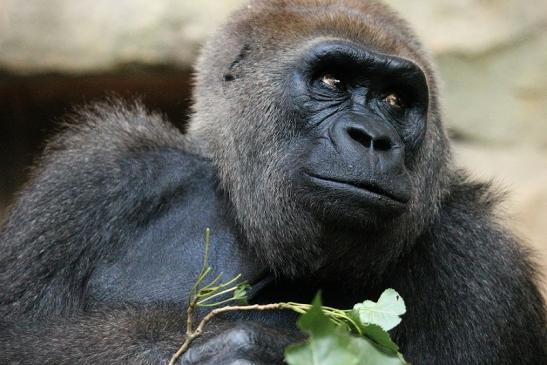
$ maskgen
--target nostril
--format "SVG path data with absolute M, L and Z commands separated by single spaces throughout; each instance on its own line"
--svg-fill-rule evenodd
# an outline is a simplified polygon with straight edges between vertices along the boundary
M 355 128 L 349 128 L 348 133 L 348 134 L 351 138 L 367 148 L 372 148 L 373 146 L 373 140 L 371 136 L 365 132 L 359 129 Z
M 348 128 L 348 135 L 354 140 L 361 144 L 362 146 L 379 151 L 389 151 L 393 146 L 391 139 L 385 136 L 373 138 L 371 135 L 364 130 L 357 128 Z
M 392 148 L 392 144 L 389 138 L 385 137 L 380 137 L 382 138 L 375 139 L 373 142 L 373 148 L 376 150 L 383 151 L 387 151 L 391 149 Z

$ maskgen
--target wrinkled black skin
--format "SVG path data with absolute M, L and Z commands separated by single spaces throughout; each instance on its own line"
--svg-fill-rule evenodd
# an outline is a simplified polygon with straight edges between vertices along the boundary
M 253 285 L 250 302 L 307 301 L 321 288 L 327 305 L 348 307 L 366 298 L 376 298 L 383 289 L 393 287 L 405 298 L 408 310 L 401 325 L 391 333 L 408 360 L 415 364 L 547 364 L 544 306 L 526 253 L 491 215 L 497 199 L 486 185 L 471 183 L 460 173 L 454 175 L 434 222 L 373 282 L 363 282 L 360 273 L 344 271 L 345 262 L 323 261 L 332 277 L 313 272 L 290 278 L 280 273 L 274 278 L 271 268 L 250 248 L 235 216 L 228 193 L 220 187 L 215 166 L 196 151 L 188 141 L 156 116 L 147 114 L 139 107 L 97 105 L 80 113 L 76 123 L 51 142 L 30 183 L 21 193 L 0 233 L 0 312 L 3 322 L 0 328 L 0 363 L 29 364 L 165 364 L 183 338 L 185 321 L 183 313 L 189 290 L 201 266 L 204 228 L 211 227 L 213 234 L 210 265 L 229 278 L 240 272 Z M 342 42 L 316 44 L 287 78 L 283 87 L 300 137 L 290 151 L 297 162 L 291 182 L 300 187 L 301 201 L 327 224 L 336 232 L 353 236 L 371 232 L 368 221 L 388 222 L 404 212 L 409 198 L 408 168 L 424 140 L 428 99 L 427 85 L 422 70 L 411 62 Z M 178 363 L 184 364 L 281 364 L 284 346 L 301 338 L 294 325 L 294 314 L 269 312 L 238 314 L 218 320 Z M 401 92 L 406 104 L 403 110 L 389 108 L 383 97 L 394 88 Z M 320 82 L 322 74 L 334 71 L 344 82 L 344 89 L 332 90 Z
M 411 62 L 392 56 L 382 55 L 346 42 L 330 41 L 312 47 L 303 58 L 289 83 L 289 99 L 296 100 L 297 120 L 302 121 L 303 136 L 296 148 L 296 157 L 302 161 L 296 174 L 304 196 L 308 198 L 311 204 L 318 201 L 336 203 L 332 206 L 328 205 L 323 212 L 326 220 L 341 216 L 345 220 L 351 217 L 362 222 L 377 216 L 389 218 L 403 211 L 410 198 L 410 183 L 405 162 L 405 152 L 410 155 L 421 143 L 424 135 L 428 100 L 428 93 L 425 76 L 419 68 Z M 383 99 L 393 91 L 400 93 L 406 104 L 404 108 L 392 108 Z M 336 89 L 327 86 L 321 79 L 324 74 L 331 74 L 340 80 L 341 86 Z

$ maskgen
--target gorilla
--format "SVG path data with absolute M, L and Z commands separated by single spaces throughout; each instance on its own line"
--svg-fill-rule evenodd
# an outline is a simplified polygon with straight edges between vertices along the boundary
M 188 132 L 184 135 L 156 114 L 147 112 L 141 105 L 110 101 L 86 107 L 69 117 L 65 129 L 50 142 L 0 229 L 0 363 L 7 364 L 165 364 L 183 340 L 187 299 L 202 262 L 204 229 L 212 228 L 210 265 L 228 279 L 239 273 L 252 285 L 249 302 L 309 301 L 320 288 L 326 305 L 346 308 L 367 298 L 376 298 L 386 288 L 395 288 L 407 302 L 408 311 L 401 325 L 391 332 L 406 358 L 414 364 L 547 364 L 545 305 L 536 283 L 537 271 L 530 254 L 508 230 L 498 214 L 501 195 L 487 183 L 474 181 L 452 163 L 450 147 L 442 122 L 434 68 L 409 26 L 388 8 L 372 0 L 256 0 L 234 14 L 226 25 L 206 44 L 198 62 L 192 115 Z M 282 364 L 284 346 L 301 339 L 293 314 L 282 312 L 241 313 L 219 318 L 180 360 L 178 364 Z

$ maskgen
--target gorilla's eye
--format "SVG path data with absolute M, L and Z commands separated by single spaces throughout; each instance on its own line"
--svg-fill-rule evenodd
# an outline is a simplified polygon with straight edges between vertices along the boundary
M 322 83 L 331 89 L 336 90 L 340 89 L 342 86 L 342 81 L 334 75 L 332 74 L 327 73 L 322 76 L 321 81 Z
M 400 96 L 395 93 L 391 93 L 385 97 L 384 100 L 390 107 L 397 109 L 401 109 L 405 107 L 404 101 L 403 100 Z

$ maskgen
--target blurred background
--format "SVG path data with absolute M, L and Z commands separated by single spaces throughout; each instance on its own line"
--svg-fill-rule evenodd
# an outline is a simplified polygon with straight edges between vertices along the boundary
M 0 221 L 15 193 L 26 179 L 33 160 L 42 149 L 46 138 L 54 133 L 61 117 L 76 105 L 96 100 L 113 93 L 126 97 L 140 97 L 149 108 L 162 112 L 183 130 L 188 114 L 192 65 L 204 40 L 243 0 L 47 0 L 0 0 Z M 478 177 L 491 178 L 511 192 L 504 207 L 511 226 L 543 255 L 540 260 L 545 266 L 547 250 L 547 0 L 386 0 L 411 22 L 436 60 L 443 85 L 445 116 L 455 147 L 456 160 Z

